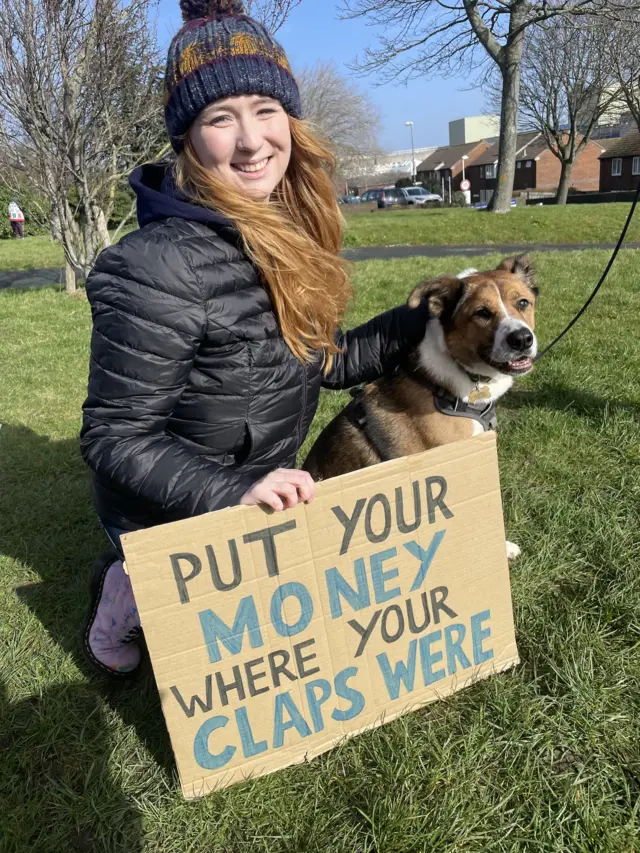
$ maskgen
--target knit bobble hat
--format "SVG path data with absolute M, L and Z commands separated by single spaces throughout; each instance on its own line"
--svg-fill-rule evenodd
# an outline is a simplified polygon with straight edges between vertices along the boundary
M 180 0 L 180 6 L 185 23 L 173 39 L 168 52 L 165 80 L 165 120 L 171 144 L 177 153 L 182 149 L 184 136 L 195 119 L 207 105 L 226 97 L 257 94 L 275 98 L 292 117 L 300 118 L 302 113 L 298 87 L 283 49 L 261 24 L 246 15 L 242 0 Z

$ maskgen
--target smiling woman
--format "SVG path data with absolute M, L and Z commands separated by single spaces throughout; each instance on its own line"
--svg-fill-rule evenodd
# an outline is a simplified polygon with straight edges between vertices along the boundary
M 272 98 L 254 95 L 250 96 L 245 95 L 218 101 L 202 111 L 189 130 L 188 139 L 194 153 L 201 165 L 213 175 L 233 184 L 241 190 L 260 200 L 268 200 L 287 170 L 291 154 L 291 134 L 289 126 L 289 117 L 280 103 Z
M 185 22 L 169 47 L 165 83 L 165 122 L 177 159 L 174 163 L 148 164 L 134 171 L 130 182 L 138 197 L 139 230 L 102 253 L 86 284 L 93 315 L 92 356 L 81 438 L 82 455 L 93 471 L 94 501 L 103 526 L 116 550 L 122 533 L 241 504 L 262 504 L 279 511 L 313 499 L 315 487 L 310 475 L 295 468 L 296 457 L 315 414 L 321 387 L 343 388 L 377 378 L 424 335 L 426 309 L 395 308 L 344 334 L 339 327 L 352 290 L 341 256 L 342 222 L 332 181 L 333 155 L 301 119 L 300 96 L 284 52 L 262 25 L 245 15 L 239 0 L 180 0 Z M 90 607 L 83 634 L 87 657 L 102 674 L 116 679 L 130 676 L 140 663 L 138 611 L 119 552 L 99 557 L 92 570 Z

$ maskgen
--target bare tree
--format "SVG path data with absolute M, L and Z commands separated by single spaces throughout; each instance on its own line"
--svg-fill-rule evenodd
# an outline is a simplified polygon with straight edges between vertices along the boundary
M 405 80 L 433 74 L 474 73 L 483 76 L 494 62 L 501 79 L 501 93 L 498 183 L 492 202 L 494 212 L 503 213 L 509 211 L 515 172 L 516 146 L 521 67 L 525 35 L 529 28 L 558 18 L 595 15 L 610 19 L 626 17 L 631 9 L 640 6 L 635 0 L 496 0 L 358 0 L 343 0 L 346 17 L 364 17 L 382 29 L 378 47 L 368 49 L 356 66 L 362 72 L 379 74 L 382 80 Z
M 53 238 L 61 242 L 65 252 L 68 291 L 74 291 L 76 270 L 85 278 L 100 251 L 111 243 L 107 225 L 118 186 L 133 167 L 158 151 L 161 109 L 161 74 L 154 33 L 148 22 L 155 0 L 4 0 L 0 16 L 0 136 L 3 151 L 11 153 L 10 172 L 22 174 L 26 183 L 47 200 Z
M 263 23 L 270 33 L 274 33 L 281 28 L 291 13 L 303 0 L 250 0 L 246 4 L 247 12 L 255 18 Z
M 608 43 L 607 57 L 610 63 L 613 76 L 620 89 L 622 99 L 625 103 L 631 116 L 640 131 L 640 12 L 633 8 L 629 10 L 629 17 L 627 21 L 616 24 Z
M 369 97 L 342 74 L 334 62 L 320 62 L 304 69 L 297 75 L 305 117 L 330 141 L 335 148 L 339 175 L 348 176 L 363 159 L 373 154 L 378 148 L 377 137 L 380 124 L 379 112 Z
M 600 120 L 621 100 L 620 87 L 616 84 L 607 55 L 607 48 L 611 40 L 612 28 L 594 18 L 581 19 L 567 18 L 553 21 L 530 29 L 523 52 L 519 114 L 523 128 L 537 130 L 543 137 L 547 146 L 561 164 L 561 174 L 556 198 L 557 204 L 566 204 L 573 168 L 578 156 L 588 143 Z M 488 86 L 490 103 L 494 104 L 500 100 L 499 85 L 490 80 Z

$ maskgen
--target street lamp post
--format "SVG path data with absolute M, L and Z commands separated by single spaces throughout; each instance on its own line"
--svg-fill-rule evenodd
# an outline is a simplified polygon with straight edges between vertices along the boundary
M 462 163 L 462 179 L 464 182 L 465 178 L 465 162 L 468 158 L 468 155 L 464 155 L 461 157 Z
M 414 183 L 416 178 L 415 171 L 415 155 L 414 142 L 413 129 L 414 121 L 406 121 L 404 125 L 410 127 L 411 135 L 412 161 L 412 183 Z

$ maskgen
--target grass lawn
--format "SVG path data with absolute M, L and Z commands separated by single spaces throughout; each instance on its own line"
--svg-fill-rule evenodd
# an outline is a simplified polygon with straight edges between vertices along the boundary
M 64 265 L 64 255 L 61 245 L 55 242 L 47 235 L 38 235 L 19 240 L 11 238 L 0 240 L 0 270 L 24 270 L 38 268 L 60 267 Z
M 365 212 L 343 208 L 347 224 L 345 239 L 345 246 L 410 245 L 427 244 L 431 245 L 549 243 L 555 244 L 616 242 L 629 210 L 630 204 L 617 203 L 613 204 L 528 207 L 514 208 L 506 215 L 495 215 L 471 209 L 400 210 Z M 640 241 L 640 215 L 635 215 L 627 236 L 628 241 Z
M 468 209 L 399 210 L 367 213 L 341 208 L 346 218 L 345 247 L 389 245 L 523 244 L 536 242 L 558 244 L 616 242 L 629 210 L 629 204 L 602 204 L 517 208 L 501 216 Z M 61 247 L 46 236 L 37 236 L 24 240 L 0 240 L 0 270 L 18 270 L 63 266 L 64 259 Z M 640 241 L 640 211 L 634 218 L 627 236 L 627 241 Z
M 39 268 L 59 267 L 64 265 L 64 258 L 62 247 L 45 234 L 26 238 L 22 240 L 14 239 L 6 239 L 0 240 L 0 270 L 21 270 Z
M 2 853 L 124 853 L 417 853 L 421 851 L 633 853 L 640 837 L 640 518 L 640 412 L 637 273 L 640 252 L 621 255 L 601 295 L 574 331 L 500 407 L 499 447 L 508 536 L 523 547 L 523 556 L 511 573 L 521 666 L 357 738 L 315 760 L 189 803 L 181 799 L 159 703 L 149 672 L 135 685 L 109 687 L 88 676 L 80 654 L 79 627 L 85 612 L 87 569 L 106 543 L 91 508 L 88 473 L 78 455 L 79 410 L 85 393 L 90 323 L 88 303 L 49 291 L 0 291 L 0 409 L 4 423 L 0 432 L 0 739 L 6 750 L 0 768 Z M 548 342 L 581 304 L 609 255 L 591 252 L 539 256 L 541 339 Z M 357 321 L 401 301 L 420 278 L 473 265 L 470 258 L 365 263 L 356 266 Z M 324 396 L 314 431 L 341 405 L 342 394 Z M 475 262 L 483 267 L 498 257 Z

